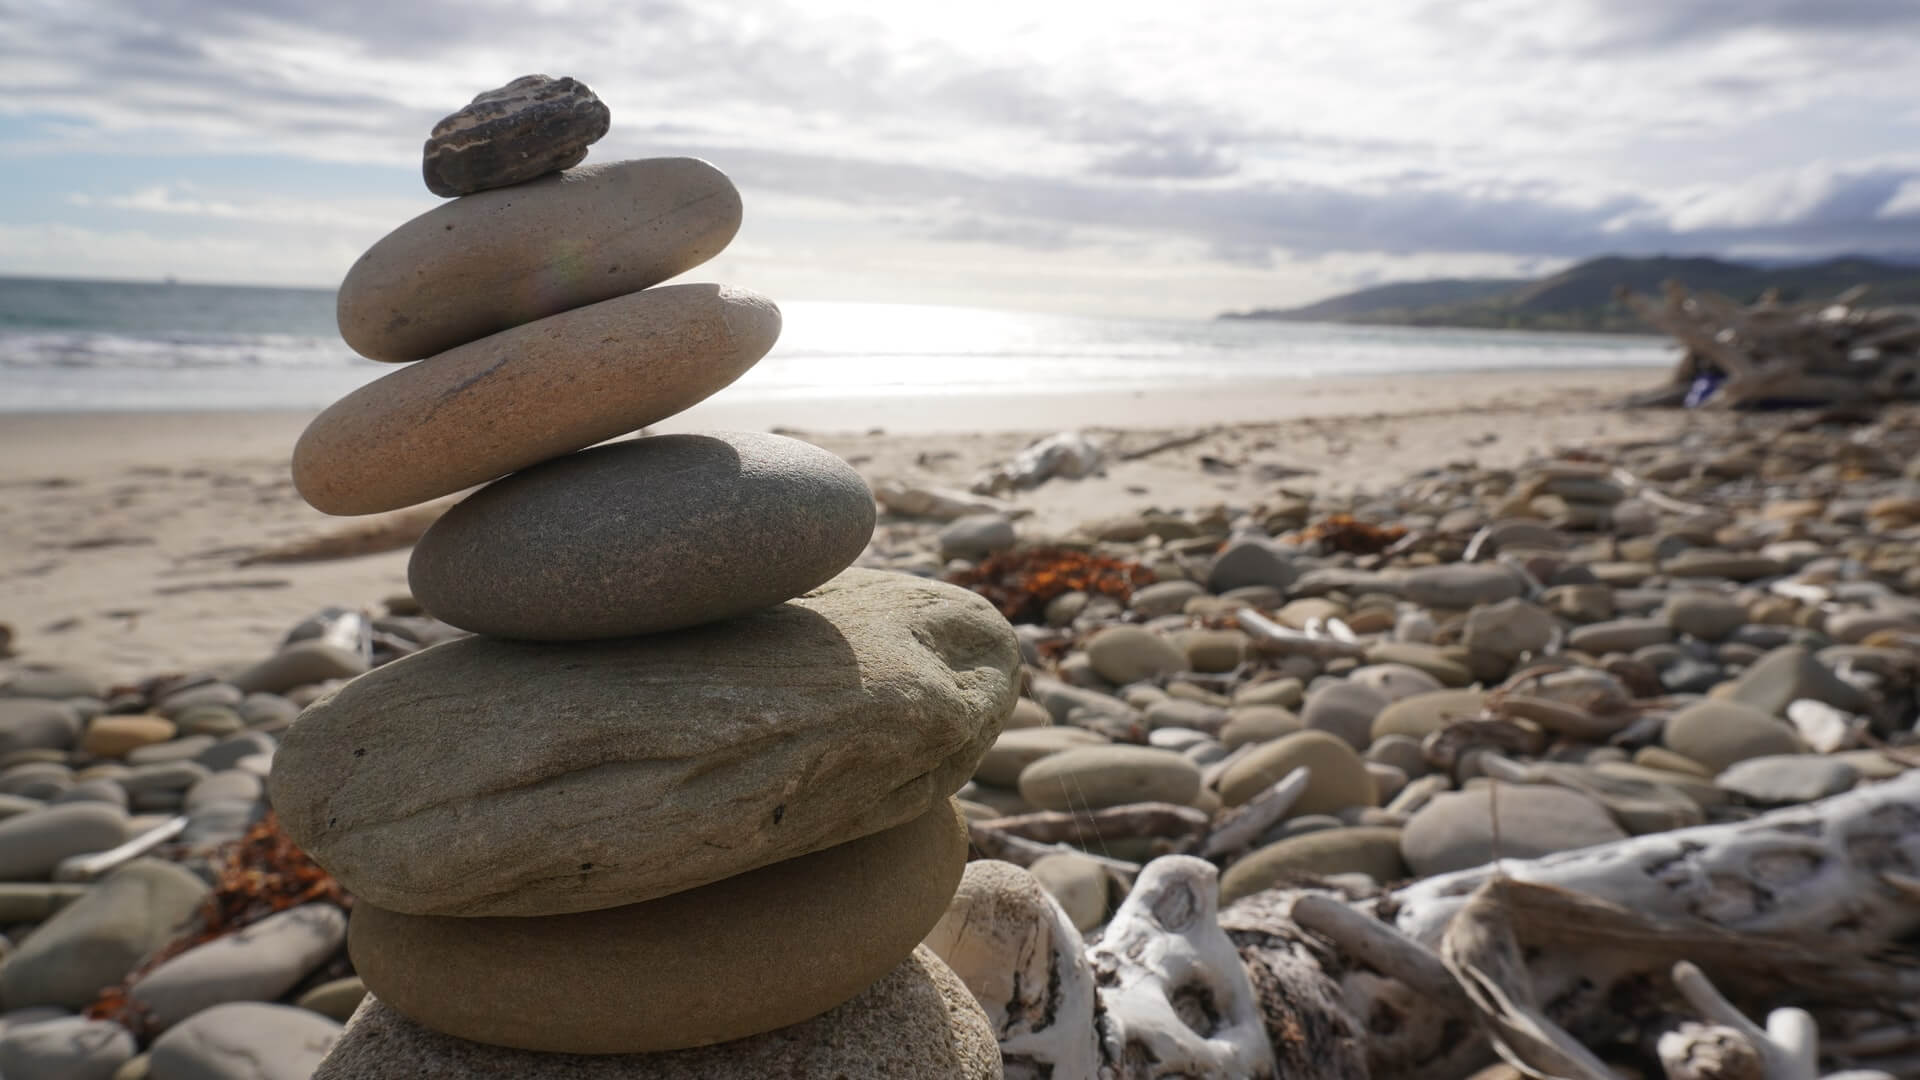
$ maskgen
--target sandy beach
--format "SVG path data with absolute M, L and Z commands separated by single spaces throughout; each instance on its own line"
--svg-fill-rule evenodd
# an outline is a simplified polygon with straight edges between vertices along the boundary
M 11 626 L 20 659 L 81 664 L 122 680 L 257 658 L 269 651 L 291 624 L 327 605 L 364 606 L 405 591 L 406 550 L 293 565 L 242 565 L 251 553 L 349 527 L 356 519 L 329 518 L 302 503 L 288 478 L 287 459 L 308 413 L 15 413 L 0 420 L 0 620 Z M 1076 481 L 1055 481 L 1011 498 L 1032 514 L 1021 523 L 1023 535 L 1052 536 L 1084 521 L 1150 507 L 1184 508 L 1289 491 L 1372 491 L 1423 468 L 1463 459 L 1504 466 L 1567 442 L 1604 443 L 1663 436 L 1692 421 L 1687 414 L 1614 411 L 1607 403 L 1648 383 L 1649 372 L 1629 370 L 1330 378 L 1262 386 L 1244 393 L 879 399 L 732 404 L 722 395 L 655 430 L 779 430 L 811 440 L 850 461 L 872 485 L 888 481 L 963 490 L 984 467 L 1007 461 L 1036 438 L 1076 428 L 1117 446 L 1138 447 L 1205 429 L 1207 438 Z

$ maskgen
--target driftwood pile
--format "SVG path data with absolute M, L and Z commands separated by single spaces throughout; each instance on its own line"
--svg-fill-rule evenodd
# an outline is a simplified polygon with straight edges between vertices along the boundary
M 1258 892 L 1220 910 L 1215 865 L 1193 855 L 1169 854 L 1140 867 L 1103 859 L 1133 887 L 1097 941 L 1085 945 L 1059 904 L 1018 868 L 1059 840 L 1170 825 L 1203 853 L 1226 847 L 1172 807 L 1116 808 L 1079 821 L 1006 819 L 972 826 L 988 860 L 972 863 L 948 916 L 927 940 L 974 989 L 1000 1036 L 1010 1079 L 1157 1080 L 1211 1076 L 1262 1080 L 1460 1079 L 1502 1058 L 1522 1076 L 1614 1080 L 1621 1058 L 1655 1061 L 1667 1080 L 1801 1080 L 1878 1079 L 1920 1075 L 1920 961 L 1902 945 L 1920 922 L 1920 771 L 1896 779 L 1748 820 L 1637 836 L 1617 843 L 1442 875 L 1367 896 L 1309 885 Z M 1266 796 L 1284 807 L 1305 785 L 1304 769 Z
M 1646 407 L 1685 405 L 1701 380 L 1720 380 L 1717 388 L 1700 403 L 1715 407 L 1750 408 L 1768 405 L 1868 405 L 1920 398 L 1920 314 L 1896 309 L 1858 306 L 1868 289 L 1861 285 L 1830 299 L 1786 304 L 1771 290 L 1754 303 L 1746 306 L 1712 292 L 1690 293 L 1682 284 L 1669 281 L 1661 301 L 1622 289 L 1618 298 L 1650 325 L 1672 336 L 1685 350 L 1668 384 L 1635 398 L 1630 404 Z

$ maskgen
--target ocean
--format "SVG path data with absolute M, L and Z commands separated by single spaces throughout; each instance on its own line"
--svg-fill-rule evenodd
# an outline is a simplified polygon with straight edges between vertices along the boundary
M 1237 389 L 1326 376 L 1668 366 L 1673 358 L 1666 341 L 1650 337 L 1204 320 L 1157 320 L 1069 316 L 937 306 L 796 301 L 782 304 L 785 328 L 774 352 L 725 392 L 731 401 L 762 402 Z M 394 367 L 358 358 L 337 335 L 332 290 L 12 278 L 0 277 L 0 412 L 317 409 Z

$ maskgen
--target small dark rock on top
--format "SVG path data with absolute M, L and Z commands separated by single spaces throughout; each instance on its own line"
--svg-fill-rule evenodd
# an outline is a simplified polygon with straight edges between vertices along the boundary
M 578 164 L 586 155 L 588 146 L 607 134 L 610 111 L 587 86 L 570 77 L 554 78 L 536 74 L 519 77 L 503 87 L 477 95 L 470 104 L 436 124 L 424 146 L 423 171 L 426 186 L 436 195 L 451 197 L 522 183 Z

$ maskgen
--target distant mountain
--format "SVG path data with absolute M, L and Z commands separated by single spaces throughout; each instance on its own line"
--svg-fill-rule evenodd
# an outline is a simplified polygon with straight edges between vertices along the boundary
M 1428 326 L 1597 331 L 1648 331 L 1648 327 L 1614 299 L 1618 287 L 1656 296 L 1667 280 L 1678 280 L 1694 291 L 1713 291 L 1745 304 L 1771 287 L 1787 301 L 1825 299 L 1860 284 L 1870 285 L 1872 303 L 1920 306 L 1920 266 L 1860 256 L 1844 256 L 1798 265 L 1755 265 L 1704 257 L 1606 257 L 1584 261 L 1559 273 L 1533 281 L 1501 279 L 1449 279 L 1375 286 L 1296 308 L 1223 313 L 1219 318 Z

